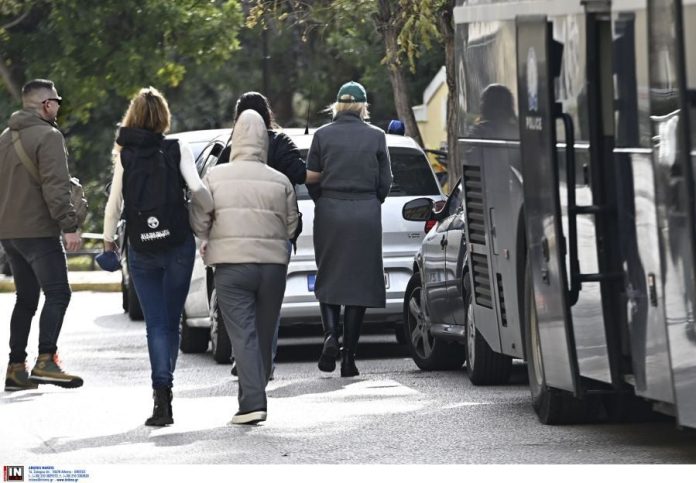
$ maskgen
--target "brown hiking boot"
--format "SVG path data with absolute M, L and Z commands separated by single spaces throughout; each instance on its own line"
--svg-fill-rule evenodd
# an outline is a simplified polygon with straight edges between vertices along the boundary
M 28 370 L 25 362 L 23 363 L 12 363 L 8 365 L 6 374 L 5 387 L 5 391 L 19 391 L 24 390 L 35 389 L 39 386 L 30 380 Z
M 40 384 L 52 384 L 66 388 L 76 388 L 83 385 L 83 381 L 80 377 L 64 372 L 60 365 L 60 361 L 57 354 L 39 354 L 35 365 L 31 372 L 29 379 L 34 382 Z

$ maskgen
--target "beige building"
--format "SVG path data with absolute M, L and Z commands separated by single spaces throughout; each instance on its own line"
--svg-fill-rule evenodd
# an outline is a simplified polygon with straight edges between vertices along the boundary
M 413 110 L 425 148 L 428 150 L 446 150 L 447 146 L 447 103 L 448 89 L 446 81 L 446 71 L 444 65 L 434 77 L 425 90 L 423 96 L 423 104 L 414 106 Z M 438 162 L 435 154 L 429 153 L 429 157 L 432 165 L 436 173 L 445 172 L 445 167 Z

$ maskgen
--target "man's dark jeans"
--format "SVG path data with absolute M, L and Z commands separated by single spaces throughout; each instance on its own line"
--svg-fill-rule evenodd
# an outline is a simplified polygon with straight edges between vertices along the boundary
M 192 233 L 183 244 L 158 253 L 137 252 L 129 244 L 128 255 L 129 272 L 135 286 L 145 319 L 153 389 L 172 387 L 180 340 L 180 320 L 190 285 L 196 249 Z
M 71 292 L 68 282 L 66 254 L 60 237 L 41 238 L 7 239 L 1 241 L 8 257 L 14 278 L 17 296 L 10 324 L 10 363 L 20 363 L 25 361 L 27 356 L 26 350 L 32 319 L 37 310 L 41 289 L 45 295 L 45 301 L 40 315 L 39 332 L 39 345 L 38 350 L 40 354 L 57 352 L 57 342 L 62 326 L 65 313 L 71 297 Z

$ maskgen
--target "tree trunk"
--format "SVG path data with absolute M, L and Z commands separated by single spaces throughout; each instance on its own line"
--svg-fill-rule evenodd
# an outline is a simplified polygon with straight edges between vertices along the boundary
M 19 102 L 21 102 L 21 85 L 14 80 L 12 73 L 4 58 L 0 54 L 0 77 L 5 85 L 8 92 L 13 98 Z M 15 19 L 3 25 L 0 25 L 0 30 L 7 30 L 22 22 L 28 16 L 31 11 L 31 4 L 28 9 Z
M 385 60 L 393 93 L 395 106 L 399 119 L 405 123 L 406 135 L 411 136 L 423 148 L 423 142 L 415 118 L 410 97 L 408 90 L 406 76 L 398 59 L 398 36 L 400 29 L 395 15 L 392 11 L 393 0 L 380 0 L 376 19 L 377 28 L 383 38 L 386 52 Z
M 0 77 L 4 83 L 8 92 L 16 101 L 21 102 L 21 87 L 15 82 L 9 69 L 3 57 L 0 55 Z
M 403 121 L 405 125 L 406 135 L 411 137 L 423 148 L 423 143 L 414 114 L 412 109 L 412 105 L 408 90 L 407 80 L 402 68 L 397 62 L 392 60 L 387 63 L 389 77 L 393 92 L 395 106 L 399 119 Z M 389 57 L 389 48 L 394 49 L 398 48 L 396 41 L 396 35 L 391 32 L 385 32 L 385 43 L 387 47 Z
M 458 110 L 456 78 L 455 41 L 455 33 L 453 19 L 454 0 L 450 0 L 444 9 L 440 18 L 440 30 L 442 34 L 445 49 L 446 79 L 448 89 L 447 110 L 447 132 L 448 154 L 448 166 L 447 166 L 449 185 L 451 188 L 462 175 L 463 169 L 457 153 L 458 125 Z

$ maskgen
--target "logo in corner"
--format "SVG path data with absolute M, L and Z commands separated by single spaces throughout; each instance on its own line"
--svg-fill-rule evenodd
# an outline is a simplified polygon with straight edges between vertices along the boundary
M 534 47 L 530 47 L 527 56 L 527 89 L 528 111 L 538 111 L 538 106 L 539 90 L 537 56 Z
M 3 466 L 3 481 L 24 481 L 24 466 Z
M 149 227 L 149 228 L 154 229 L 158 228 L 160 223 L 158 219 L 156 217 L 152 216 L 147 219 L 147 223 Z

